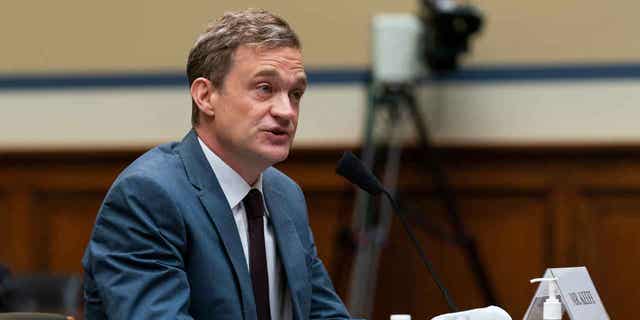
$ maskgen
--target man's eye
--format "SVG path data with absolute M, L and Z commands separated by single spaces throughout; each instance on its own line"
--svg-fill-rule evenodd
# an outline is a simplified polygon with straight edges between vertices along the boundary
M 297 101 L 300 101 L 302 97 L 304 92 L 300 90 L 296 90 L 291 93 L 292 98 Z
M 261 93 L 264 94 L 270 94 L 274 91 L 273 90 L 271 86 L 272 85 L 266 84 L 261 84 L 257 86 L 257 90 Z

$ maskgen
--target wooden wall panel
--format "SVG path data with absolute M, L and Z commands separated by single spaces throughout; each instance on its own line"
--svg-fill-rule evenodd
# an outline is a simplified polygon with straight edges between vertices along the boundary
M 462 217 L 470 233 L 475 237 L 502 306 L 516 319 L 522 317 L 534 288 L 527 279 L 540 276 L 546 267 L 587 265 L 613 318 L 629 318 L 633 313 L 633 304 L 628 302 L 640 297 L 634 286 L 639 280 L 635 272 L 640 266 L 640 258 L 635 255 L 640 239 L 635 232 L 640 226 L 640 148 L 501 148 L 460 147 L 441 149 L 443 162 L 458 200 Z M 144 150 L 119 152 L 14 153 L 0 155 L 0 259 L 18 273 L 35 272 L 80 273 L 80 260 L 102 197 L 117 174 Z M 334 166 L 340 155 L 339 150 L 296 150 L 288 161 L 278 166 L 300 183 L 307 197 L 310 218 L 320 255 L 328 269 L 341 296 L 347 298 L 351 266 L 355 251 L 349 233 L 355 192 L 352 186 L 334 173 Z M 418 212 L 411 220 L 418 230 L 418 236 L 460 306 L 466 308 L 485 305 L 480 292 L 467 266 L 467 260 L 462 249 L 435 237 L 420 226 L 420 221 L 427 218 L 446 228 L 446 219 L 439 199 L 435 196 L 429 173 L 423 171 L 415 150 L 410 150 L 404 159 L 400 180 L 400 190 Z M 431 317 L 447 310 L 443 299 L 423 267 L 397 220 L 393 220 L 390 236 L 382 254 L 375 301 L 374 319 L 386 319 L 391 312 L 410 312 L 417 318 Z
M 545 226 L 549 225 L 550 215 L 548 211 L 546 194 L 506 192 L 505 193 L 475 194 L 471 197 L 461 196 L 460 200 L 463 220 L 469 229 L 469 233 L 476 238 L 481 259 L 488 270 L 489 279 L 493 282 L 499 301 L 506 306 L 511 306 L 510 313 L 523 314 L 534 290 L 528 286 L 528 280 L 540 274 L 540 270 L 544 269 L 548 262 L 545 254 L 549 239 Z M 462 298 L 460 304 L 467 309 L 484 305 L 484 300 L 478 290 L 472 291 L 473 295 L 468 294 L 469 290 L 468 283 L 455 281 L 454 295 Z M 447 279 L 456 279 L 456 274 L 470 273 L 466 267 L 456 273 L 454 268 L 447 268 Z M 457 267 L 468 265 L 468 260 L 458 260 L 460 264 L 452 264 Z M 460 255 L 460 249 L 454 252 Z M 522 288 L 514 291 L 514 287 Z
M 43 246 L 39 258 L 39 264 L 44 271 L 67 274 L 78 274 L 82 272 L 80 261 L 89 238 L 94 223 L 95 217 L 104 196 L 104 191 L 86 192 L 70 191 L 66 192 L 42 192 L 37 194 L 36 204 L 33 214 L 39 216 L 38 220 L 41 221 L 40 234 Z
M 33 220 L 30 211 L 33 201 L 30 192 L 18 184 L 12 190 L 7 193 L 6 202 L 6 213 L 2 221 L 7 224 L 7 241 L 2 247 L 3 255 L 7 260 L 2 262 L 7 264 L 12 270 L 20 272 L 32 272 L 37 270 L 35 258 L 39 251 L 35 246 L 36 242 L 32 241 L 33 228 L 37 226 L 37 222 Z
M 633 312 L 635 305 L 628 302 L 640 300 L 640 291 L 636 288 L 640 280 L 640 261 L 637 257 L 638 248 L 640 248 L 640 237 L 638 233 L 640 225 L 640 190 L 610 190 L 609 192 L 585 193 L 585 199 L 583 203 L 584 217 L 583 229 L 579 233 L 580 262 L 588 267 L 591 275 L 612 319 L 622 319 Z
M 4 190 L 0 190 L 0 244 L 4 244 L 3 247 L 5 247 L 10 241 L 10 229 L 11 225 L 8 223 L 9 217 L 8 207 L 6 193 Z M 10 257 L 6 249 L 0 249 L 0 261 L 7 261 Z
M 7 228 L 6 241 L 0 249 L 0 263 L 6 264 L 16 273 L 50 272 L 55 273 L 81 273 L 79 261 L 93 224 L 93 220 L 103 196 L 116 176 L 127 164 L 135 159 L 142 150 L 123 152 L 93 152 L 89 151 L 38 153 L 14 153 L 0 154 L 0 194 L 4 195 L 4 214 L 0 206 L 0 225 Z
M 480 255 L 487 268 L 489 278 L 493 281 L 498 296 L 504 305 L 513 306 L 511 310 L 514 314 L 524 314 L 526 306 L 534 290 L 528 286 L 528 279 L 538 276 L 545 267 L 545 249 L 548 245 L 548 238 L 543 227 L 551 216 L 547 213 L 545 194 L 513 192 L 489 193 L 466 191 L 459 196 L 461 213 L 468 230 L 476 239 Z M 385 250 L 382 257 L 383 265 L 379 275 L 380 290 L 377 296 L 377 304 L 376 319 L 393 312 L 397 313 L 406 312 L 416 315 L 432 315 L 447 312 L 447 305 L 419 258 L 408 238 L 399 227 L 399 220 L 394 220 L 393 234 L 389 245 Z M 420 228 L 421 223 L 415 223 L 420 242 L 425 246 L 428 256 L 433 260 L 436 271 L 441 275 L 453 298 L 461 308 L 470 308 L 484 305 L 482 294 L 471 271 L 469 261 L 461 247 L 445 242 Z M 422 213 L 439 224 L 445 217 L 438 200 L 429 195 L 413 195 L 424 202 Z M 516 284 L 526 290 L 511 290 Z M 393 278 L 393 284 L 384 284 Z

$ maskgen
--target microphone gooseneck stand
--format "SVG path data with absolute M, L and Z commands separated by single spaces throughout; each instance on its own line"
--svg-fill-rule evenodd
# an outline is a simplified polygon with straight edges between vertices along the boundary
M 454 234 L 450 236 L 425 222 L 429 219 L 421 212 L 416 220 L 425 231 L 462 247 L 478 285 L 484 294 L 485 302 L 490 305 L 497 304 L 497 299 L 479 255 L 475 241 L 468 233 L 460 216 L 455 195 L 450 186 L 436 151 L 431 144 L 426 123 L 418 107 L 412 86 L 384 86 L 378 87 L 370 86 L 369 105 L 366 125 L 365 140 L 362 151 L 363 162 L 369 168 L 375 168 L 377 163 L 375 158 L 378 147 L 375 137 L 376 122 L 384 110 L 388 116 L 385 141 L 388 146 L 385 162 L 385 172 L 383 182 L 387 190 L 385 191 L 391 199 L 397 195 L 397 182 L 400 166 L 401 146 L 399 140 L 399 128 L 403 116 L 409 117 L 418 137 L 419 156 L 426 167 L 422 167 L 431 177 L 436 195 L 441 200 Z M 380 210 L 376 212 L 371 198 L 364 191 L 358 191 L 353 216 L 352 229 L 357 249 L 352 268 L 348 300 L 349 308 L 354 315 L 371 318 L 375 290 L 380 257 L 383 247 L 387 240 L 391 222 L 392 211 L 390 205 L 396 206 L 393 200 L 388 201 L 381 200 Z M 398 217 L 412 239 L 416 243 L 415 235 L 407 229 L 408 225 L 407 218 L 399 212 Z M 447 298 L 450 311 L 457 311 L 455 305 Z M 428 270 L 433 274 L 432 266 L 427 265 Z M 444 286 L 436 281 L 441 290 Z M 420 256 L 425 253 L 418 249 Z M 448 296 L 445 289 L 442 294 Z
M 369 194 L 374 195 L 385 194 L 401 222 L 403 227 L 408 235 L 418 253 L 421 260 L 432 276 L 433 280 L 440 290 L 448 305 L 451 311 L 457 312 L 458 308 L 455 304 L 450 296 L 447 288 L 443 285 L 440 277 L 433 267 L 431 262 L 426 255 L 423 248 L 417 239 L 406 218 L 406 211 L 387 189 L 386 190 L 371 171 L 356 157 L 350 152 L 345 152 L 340 160 L 336 169 L 336 173 L 344 177 L 354 184 L 364 190 Z

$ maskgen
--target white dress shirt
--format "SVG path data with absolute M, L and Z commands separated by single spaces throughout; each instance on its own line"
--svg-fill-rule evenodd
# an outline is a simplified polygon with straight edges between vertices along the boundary
M 255 184 L 251 186 L 234 170 L 229 166 L 204 144 L 204 143 L 199 137 L 198 140 L 207 160 L 215 174 L 231 209 L 239 233 L 248 271 L 250 267 L 249 255 L 248 228 L 247 215 L 242 201 L 252 188 L 258 189 L 262 194 L 262 173 Z M 270 311 L 272 320 L 288 320 L 292 319 L 292 311 L 291 298 L 286 283 L 281 264 L 278 257 L 273 228 L 270 222 L 270 216 L 265 202 L 263 203 L 265 209 L 264 226 L 265 246 L 268 274 Z

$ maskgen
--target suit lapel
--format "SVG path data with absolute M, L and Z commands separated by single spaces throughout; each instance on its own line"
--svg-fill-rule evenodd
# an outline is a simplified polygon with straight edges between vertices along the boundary
M 178 151 L 182 159 L 191 182 L 198 190 L 198 195 L 210 218 L 213 222 L 223 243 L 227 255 L 233 268 L 241 293 L 244 319 L 254 319 L 255 311 L 255 305 L 250 275 L 246 266 L 246 260 L 237 228 L 232 212 L 217 179 L 205 157 L 199 144 L 195 131 L 191 130 L 180 144 Z
M 297 231 L 293 222 L 290 216 L 293 212 L 289 204 L 291 200 L 284 195 L 281 191 L 271 185 L 266 178 L 263 182 L 263 191 L 275 234 L 279 256 L 285 272 L 289 290 L 291 293 L 294 319 L 305 319 L 305 306 L 309 305 L 309 294 L 305 294 L 306 290 L 310 290 L 307 279 L 306 255 Z

